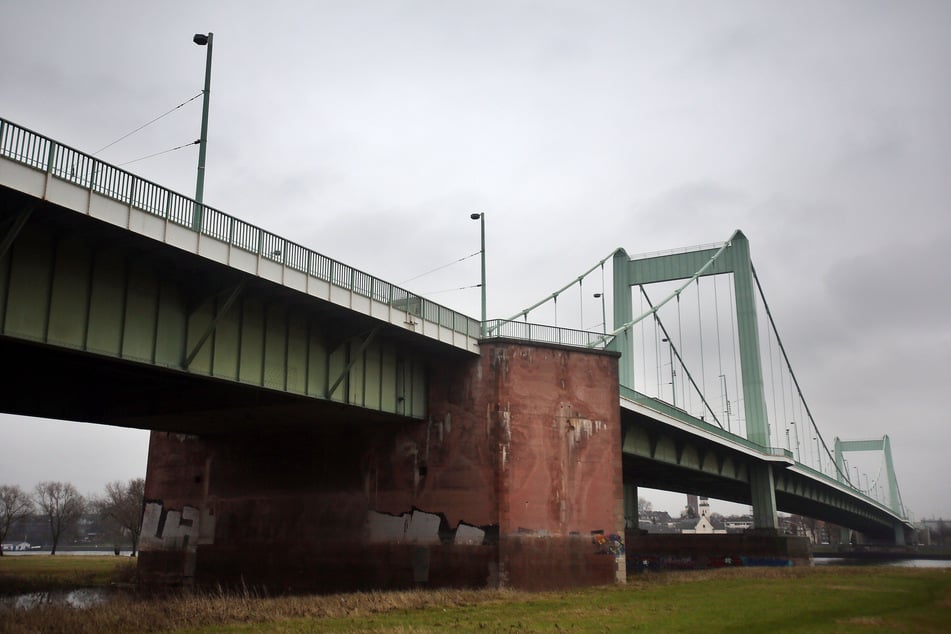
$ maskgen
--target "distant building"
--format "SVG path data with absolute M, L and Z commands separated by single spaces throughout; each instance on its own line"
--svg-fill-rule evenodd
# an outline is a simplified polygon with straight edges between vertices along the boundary
M 31 543 L 25 542 L 13 543 L 2 543 L 2 551 L 27 551 L 31 550 Z
M 687 516 L 690 518 L 700 518 L 699 503 L 699 499 L 707 500 L 707 498 L 700 498 L 696 495 L 688 494 L 687 497 Z
M 708 497 L 700 497 L 698 503 L 698 509 L 699 519 L 692 528 L 684 528 L 680 531 L 684 534 L 724 534 L 728 531 L 724 528 L 717 528 L 712 524 Z

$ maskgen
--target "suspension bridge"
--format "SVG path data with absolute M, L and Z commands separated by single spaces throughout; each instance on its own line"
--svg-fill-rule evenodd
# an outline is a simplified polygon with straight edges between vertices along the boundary
M 592 336 L 590 327 L 572 340 L 621 352 L 619 376 L 623 412 L 641 413 L 641 419 L 667 417 L 667 431 L 673 424 L 692 433 L 705 432 L 718 440 L 706 443 L 673 439 L 668 431 L 635 434 L 641 445 L 626 443 L 625 461 L 640 464 L 634 456 L 646 453 L 656 462 L 659 438 L 672 447 L 670 462 L 702 475 L 696 478 L 689 474 L 657 476 L 656 464 L 634 468 L 636 482 L 752 504 L 756 527 L 775 528 L 777 508 L 852 527 L 857 523 L 875 535 L 892 530 L 897 543 L 903 543 L 911 526 L 902 502 L 888 437 L 844 440 L 835 435 L 828 441 L 809 407 L 752 262 L 749 242 L 740 230 L 724 242 L 659 253 L 630 256 L 620 248 L 554 292 L 509 318 L 488 328 L 533 337 L 531 321 L 543 320 L 559 325 L 585 324 L 585 313 L 601 317 L 601 337 Z M 754 451 L 762 464 L 751 463 L 741 472 L 750 476 L 741 488 L 713 481 L 704 472 L 703 452 L 725 442 Z M 847 461 L 848 452 L 873 452 L 878 456 L 872 477 Z M 632 417 L 626 431 L 666 428 L 639 424 Z M 688 459 L 684 462 L 684 447 L 695 446 Z M 607 329 L 608 301 L 614 326 Z M 866 518 L 846 517 L 856 511 Z
M 752 505 L 756 531 L 776 535 L 779 510 L 830 520 L 869 539 L 904 543 L 909 533 L 887 438 L 838 440 L 834 421 L 819 424 L 808 405 L 752 265 L 749 242 L 740 231 L 721 244 L 633 257 L 617 249 L 560 289 L 508 319 L 481 322 L 0 118 L 0 351 L 19 371 L 0 384 L 0 411 L 151 430 L 140 570 L 152 582 L 223 583 L 250 580 L 276 587 L 402 587 L 415 584 L 549 587 L 624 578 L 623 560 L 608 546 L 636 520 L 636 488 L 645 486 L 700 494 Z M 861 473 L 848 460 L 859 452 L 881 456 L 879 474 Z

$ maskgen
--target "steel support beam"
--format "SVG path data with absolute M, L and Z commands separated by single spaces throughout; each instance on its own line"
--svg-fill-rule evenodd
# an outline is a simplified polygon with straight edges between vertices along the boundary
M 5 233 L 0 241 L 0 258 L 3 258 L 16 239 L 23 227 L 24 227 L 33 211 L 32 206 L 18 213 L 14 218 L 10 229 Z
M 327 391 L 326 398 L 330 399 L 335 391 L 346 377 L 379 332 L 383 326 L 379 325 L 373 328 L 358 348 L 353 352 L 349 361 L 344 369 L 332 385 Z
M 190 365 L 207 340 L 214 332 L 222 318 L 226 315 L 245 287 L 246 282 L 243 279 L 231 292 L 222 306 L 183 362 L 183 367 L 187 369 Z

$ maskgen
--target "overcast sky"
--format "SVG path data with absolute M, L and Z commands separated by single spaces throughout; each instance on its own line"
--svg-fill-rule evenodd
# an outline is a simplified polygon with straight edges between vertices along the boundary
M 951 3 L 941 1 L 661 2 L 443 2 L 160 2 L 4 0 L 0 55 L 0 116 L 91 153 L 200 92 L 206 51 L 191 42 L 194 32 L 215 32 L 205 202 L 396 284 L 479 250 L 479 233 L 468 213 L 486 213 L 489 317 L 507 317 L 566 283 L 619 246 L 634 254 L 724 240 L 738 227 L 749 237 L 754 262 L 807 399 L 826 437 L 867 438 L 889 434 L 904 500 L 918 518 L 951 515 L 951 489 L 945 477 L 951 418 L 942 402 L 951 381 L 951 294 L 945 274 L 951 264 Z M 32 487 L 40 479 L 71 479 L 83 492 L 98 493 L 106 481 L 144 475 L 147 433 L 86 425 L 35 421 L 0 415 L 0 482 Z M 142 131 L 96 155 L 117 165 L 196 140 L 202 100 L 196 99 Z M 476 317 L 480 311 L 479 289 L 449 290 L 479 283 L 478 257 L 406 283 L 407 287 Z M 185 194 L 194 193 L 196 145 L 125 166 L 132 171 Z

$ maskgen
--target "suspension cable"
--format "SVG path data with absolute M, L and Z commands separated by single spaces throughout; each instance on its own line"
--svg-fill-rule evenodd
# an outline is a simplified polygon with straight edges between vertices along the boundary
M 729 411 L 730 407 L 728 395 L 726 388 L 727 384 L 725 374 L 723 373 L 722 360 L 719 313 L 719 304 L 717 286 L 717 277 L 714 277 L 714 292 L 716 337 L 718 366 L 718 388 L 722 379 L 723 390 L 722 397 L 724 401 L 724 413 L 726 414 L 727 426 L 727 430 L 730 431 L 730 424 Z
M 681 296 L 679 292 L 676 299 L 678 328 L 678 342 L 681 347 L 681 351 L 686 355 L 686 347 L 683 335 L 681 313 Z M 690 406 L 690 395 L 684 387 L 682 373 L 681 376 L 681 384 L 680 388 L 682 393 L 686 393 L 685 404 L 686 405 L 685 409 L 689 412 Z
M 729 294 L 731 326 L 731 344 L 733 355 L 733 364 L 735 388 L 735 393 L 737 397 L 737 403 L 739 404 L 740 393 L 739 380 L 740 368 L 737 359 L 737 340 L 735 332 L 735 303 L 733 295 L 733 284 L 728 285 Z M 741 434 L 745 438 L 746 421 L 745 418 L 745 400 L 746 396 L 744 392 L 743 396 L 744 404 L 743 429 L 745 433 Z M 739 414 L 737 418 L 739 424 Z
M 703 403 L 712 416 L 717 425 L 723 430 L 723 427 L 716 415 L 697 386 L 697 385 L 689 371 L 684 364 L 680 354 L 676 347 L 673 343 L 666 328 L 661 321 L 658 314 L 653 312 L 656 321 L 670 345 L 670 349 L 685 373 L 689 379 L 691 384 L 698 393 Z M 653 310 L 654 306 L 644 290 L 642 285 L 640 287 L 643 295 L 648 304 Z
M 773 404 L 773 411 L 775 419 L 779 419 L 779 414 L 776 402 L 775 377 L 774 375 L 775 365 L 773 354 L 773 339 L 771 331 L 767 331 L 767 338 L 770 362 L 770 388 Z M 776 437 L 777 447 L 781 447 L 782 445 L 779 435 L 778 425 L 774 424 L 776 428 Z
M 600 266 L 603 267 L 604 263 L 615 256 L 618 252 L 623 251 L 619 247 L 603 258 L 596 264 L 564 286 L 536 303 L 520 311 L 506 320 L 500 321 L 513 321 L 521 317 L 526 317 L 528 313 L 549 301 L 553 299 L 576 283 L 580 279 L 585 277 Z M 490 328 L 489 333 L 500 326 L 496 325 Z M 603 341 L 607 337 L 601 337 Z
M 787 354 L 765 297 L 762 287 L 755 269 L 751 263 L 752 274 L 769 321 L 776 338 L 778 346 L 786 363 L 786 366 L 789 372 L 801 399 L 807 415 L 828 457 L 830 457 L 837 473 L 845 478 L 846 481 L 851 482 L 851 480 L 847 474 L 843 474 L 841 468 L 836 463 L 832 453 L 829 448 L 817 425 L 806 400 L 805 400 L 800 387 L 793 371 Z
M 701 308 L 702 300 L 700 290 L 700 278 L 698 278 L 696 286 L 697 290 L 697 299 L 699 332 L 701 372 L 701 382 L 703 386 L 703 390 L 705 393 L 706 385 L 706 381 L 704 357 L 703 335 L 702 324 L 702 313 Z

